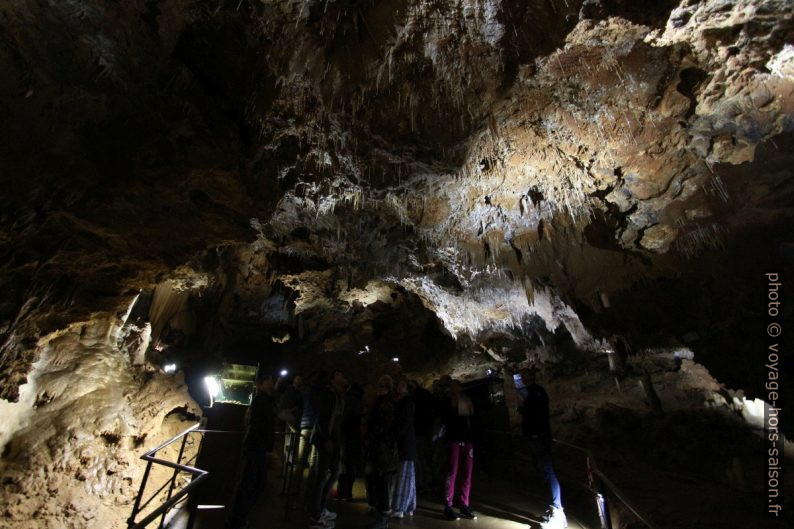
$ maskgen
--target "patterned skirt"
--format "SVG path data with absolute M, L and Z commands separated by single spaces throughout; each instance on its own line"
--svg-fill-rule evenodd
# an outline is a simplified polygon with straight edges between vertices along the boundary
M 401 512 L 406 513 L 416 511 L 416 493 L 415 470 L 414 461 L 400 461 L 398 472 L 392 477 L 390 485 L 391 509 L 394 512 Z

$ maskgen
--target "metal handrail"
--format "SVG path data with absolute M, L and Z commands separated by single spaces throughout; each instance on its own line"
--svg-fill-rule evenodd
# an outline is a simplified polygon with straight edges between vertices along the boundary
M 162 529 L 168 511 L 205 479 L 209 472 L 181 462 L 183 456 L 188 434 L 238 434 L 242 431 L 232 430 L 221 430 L 199 429 L 201 423 L 197 423 L 184 431 L 145 453 L 141 457 L 147 464 L 131 514 L 127 521 L 128 529 L 142 529 L 161 516 L 160 525 Z M 292 476 L 293 470 L 296 463 L 294 451 L 297 445 L 296 440 L 301 437 L 309 439 L 298 431 L 294 432 L 273 432 L 277 436 L 290 436 L 290 453 L 288 459 L 291 463 L 285 467 L 284 484 L 287 500 L 285 512 L 286 519 L 291 494 Z M 167 481 L 142 504 L 142 499 L 153 463 L 175 470 L 172 477 Z M 176 462 L 169 461 L 154 456 L 159 451 L 179 440 L 183 439 Z M 167 500 L 139 521 L 135 522 L 135 517 L 151 503 L 168 485 Z M 186 472 L 192 475 L 191 482 L 174 493 L 177 477 L 180 472 Z M 187 460 L 192 461 L 195 456 Z
M 656 527 L 653 523 L 649 521 L 647 517 L 640 514 L 636 508 L 631 505 L 623 493 L 607 477 L 604 473 L 594 468 L 593 473 L 597 475 L 600 479 L 621 502 L 628 509 L 642 522 L 651 529 L 656 529 Z
M 642 522 L 651 529 L 656 529 L 656 526 L 648 520 L 647 516 L 640 514 L 636 508 L 631 505 L 626 497 L 614 483 L 597 467 L 596 460 L 592 452 L 589 448 L 579 446 L 568 442 L 553 438 L 552 441 L 558 444 L 572 448 L 583 452 L 587 455 L 590 472 L 598 477 L 622 503 L 626 507 Z
M 312 439 L 301 432 L 299 427 L 292 431 L 281 432 L 284 436 L 284 442 L 288 444 L 287 452 L 282 470 L 283 474 L 282 493 L 285 497 L 284 506 L 284 520 L 288 520 L 291 507 L 291 497 L 299 492 L 293 490 L 293 480 L 296 468 L 301 463 L 296 459 L 299 454 L 296 453 L 298 448 L 300 439 L 305 439 L 308 444 Z M 309 446 L 308 450 L 312 450 Z
M 643 523 L 650 529 L 656 529 L 655 525 L 649 521 L 648 517 L 641 514 L 635 507 L 631 505 L 627 498 L 613 482 L 597 467 L 596 460 L 592 452 L 589 448 L 579 446 L 559 439 L 553 438 L 551 441 L 559 445 L 568 447 L 582 452 L 586 455 L 588 468 L 588 477 L 590 481 L 590 487 L 596 495 L 597 503 L 599 507 L 599 516 L 604 527 L 611 529 L 611 523 L 603 493 L 600 489 L 600 484 L 603 483 L 622 504 L 626 507 Z M 479 428 L 475 430 L 484 432 L 504 434 L 517 437 L 524 435 L 511 431 L 507 430 L 485 429 Z M 592 477 L 593 475 L 599 478 L 597 483 Z
M 181 463 L 188 435 L 196 433 L 203 435 L 209 433 L 239 433 L 239 431 L 216 430 L 200 429 L 200 423 L 197 423 L 189 428 L 141 456 L 147 463 L 131 514 L 127 521 L 128 529 L 143 529 L 158 517 L 161 517 L 160 527 L 164 524 L 166 513 L 187 494 L 194 489 L 206 478 L 208 471 Z M 174 469 L 173 477 L 161 487 L 141 506 L 141 502 L 153 463 Z M 182 441 L 177 462 L 170 461 L 155 457 L 156 453 L 180 439 L 181 437 Z M 170 483 L 166 500 L 142 519 L 136 522 L 135 517 Z M 179 472 L 186 472 L 192 475 L 192 479 L 187 485 L 175 492 L 174 487 Z

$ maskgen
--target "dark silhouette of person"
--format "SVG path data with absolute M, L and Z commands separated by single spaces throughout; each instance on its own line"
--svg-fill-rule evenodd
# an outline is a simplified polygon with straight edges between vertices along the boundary
M 275 406 L 273 395 L 274 391 L 274 381 L 271 375 L 261 375 L 255 383 L 256 393 L 246 413 L 245 430 L 240 471 L 231 511 L 226 525 L 231 529 L 245 528 L 247 518 L 251 509 L 256 503 L 265 487 L 267 470 L 267 453 L 272 451 L 274 443 Z
M 343 469 L 339 476 L 337 488 L 337 499 L 344 500 L 351 500 L 355 480 L 361 466 L 363 446 L 361 427 L 363 416 L 363 406 L 364 388 L 356 383 L 352 383 L 345 396 L 345 405 L 342 423 L 342 431 L 343 443 L 341 456 Z
M 328 380 L 326 371 L 321 369 L 311 372 L 302 385 L 301 392 L 302 399 L 301 401 L 302 407 L 300 421 L 300 434 L 297 447 L 296 460 L 292 485 L 293 492 L 300 493 L 304 481 L 304 472 L 306 468 L 310 468 L 307 484 L 314 483 L 316 468 L 316 451 L 311 442 L 317 419 L 317 409 Z M 307 504 L 311 490 L 310 486 L 305 486 L 305 497 Z
M 415 404 L 413 399 L 409 392 L 408 381 L 403 379 L 398 382 L 394 396 L 395 416 L 395 430 L 398 450 L 399 466 L 391 481 L 391 517 L 401 518 L 405 516 L 412 516 L 417 507 L 415 466 L 416 454 L 416 438 L 414 426 Z
M 310 528 L 332 529 L 337 514 L 326 508 L 327 499 L 338 477 L 342 444 L 342 425 L 344 410 L 344 400 L 348 382 L 341 370 L 334 370 L 331 375 L 329 382 L 317 404 L 317 418 L 312 443 L 317 451 L 316 471 L 314 483 L 310 491 L 308 507 L 310 518 Z
M 525 389 L 523 394 L 524 400 L 519 410 L 523 417 L 522 424 L 522 432 L 528 438 L 530 447 L 537 467 L 550 487 L 551 501 L 547 511 L 542 517 L 541 527 L 565 527 L 567 523 L 562 504 L 560 486 L 553 465 L 551 453 L 551 444 L 552 440 L 549 416 L 549 399 L 546 390 L 537 383 L 536 371 L 530 369 L 522 369 L 521 376 Z
M 431 392 L 415 382 L 413 396 L 415 404 L 415 412 L 414 421 L 416 440 L 416 457 L 415 464 L 417 493 L 425 493 L 429 490 L 432 480 L 430 460 L 432 455 L 433 443 L 432 445 L 433 428 L 436 416 L 436 402 Z
M 399 464 L 395 426 L 395 409 L 393 399 L 393 379 L 387 375 L 383 375 L 378 379 L 377 395 L 366 421 L 367 459 L 367 484 L 369 500 L 375 511 L 376 519 L 367 529 L 388 529 L 390 502 L 388 485 L 391 477 L 397 470 Z

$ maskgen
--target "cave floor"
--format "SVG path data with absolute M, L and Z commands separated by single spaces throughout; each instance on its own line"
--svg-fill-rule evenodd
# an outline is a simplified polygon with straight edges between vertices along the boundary
M 411 527 L 426 529 L 498 529 L 539 528 L 539 516 L 545 509 L 542 482 L 528 483 L 526 487 L 519 486 L 514 482 L 478 473 L 473 480 L 472 506 L 479 518 L 473 520 L 447 521 L 441 517 L 442 504 L 425 496 L 418 499 L 418 508 L 414 516 L 390 520 L 390 528 Z M 280 481 L 270 480 L 266 493 L 249 515 L 249 528 L 254 529 L 305 529 L 308 525 L 308 517 L 302 508 L 291 510 L 285 521 L 284 497 L 279 494 Z M 357 480 L 354 487 L 354 499 L 350 501 L 329 500 L 328 508 L 338 514 L 336 529 L 363 529 L 374 520 L 368 513 L 363 480 Z M 566 500 L 566 511 L 569 529 L 594 529 L 598 526 L 594 504 L 587 491 L 573 484 L 566 485 L 563 480 L 563 489 L 569 491 Z M 193 529 L 223 529 L 225 510 L 204 510 L 197 518 Z M 185 529 L 185 519 L 179 516 L 169 525 L 169 529 Z

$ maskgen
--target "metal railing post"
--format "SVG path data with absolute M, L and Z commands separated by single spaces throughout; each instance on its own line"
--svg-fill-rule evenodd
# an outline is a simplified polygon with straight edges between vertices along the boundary
M 205 435 L 209 433 L 218 434 L 237 434 L 237 431 L 199 429 L 198 423 L 183 432 L 144 454 L 141 458 L 147 461 L 147 465 L 143 475 L 138 493 L 135 499 L 131 515 L 127 520 L 127 529 L 143 529 L 160 518 L 159 527 L 163 528 L 166 515 L 199 486 L 207 477 L 209 473 L 204 470 L 182 463 L 185 453 L 187 438 L 189 434 L 197 433 L 201 435 L 200 447 L 202 446 Z M 151 497 L 144 502 L 143 498 L 153 464 L 173 469 L 174 473 Z M 156 457 L 157 453 L 180 439 L 182 440 L 177 460 L 173 462 Z M 148 505 L 158 497 L 168 487 L 167 499 L 139 521 L 134 520 Z M 190 483 L 183 487 L 178 487 L 176 481 L 181 471 L 191 475 Z M 190 509 L 188 527 L 190 527 L 194 518 L 194 509 Z
M 176 479 L 179 473 L 179 468 L 174 468 L 174 470 L 171 481 L 166 498 L 166 502 L 171 499 L 172 494 L 174 487 Z M 180 466 L 186 444 L 187 439 L 187 435 L 184 435 L 181 444 L 176 464 Z M 167 510 L 162 513 L 159 529 L 163 529 L 165 521 L 166 516 L 168 511 Z
M 284 490 L 288 499 L 290 493 L 295 463 L 294 456 L 294 451 L 295 433 L 291 431 L 289 434 L 287 453 L 287 458 L 285 482 L 284 481 L 285 488 Z
M 289 426 L 285 423 L 284 432 L 284 436 L 282 448 L 282 454 L 284 454 L 284 459 L 281 466 L 282 488 L 281 493 L 283 496 L 286 492 L 288 471 L 289 463 L 289 444 L 291 437 L 288 431 Z
M 607 497 L 600 491 L 595 493 L 596 499 L 596 503 L 598 511 L 602 529 L 612 529 L 611 517 L 609 511 L 608 502 Z
M 137 514 L 146 484 L 147 483 L 152 464 L 152 461 L 148 461 L 139 489 L 131 514 L 127 522 L 128 527 L 132 527 L 135 523 L 134 520 Z
M 586 457 L 586 467 L 588 486 L 595 498 L 601 529 L 613 529 L 609 507 L 608 494 L 624 506 L 641 522 L 650 529 L 656 529 L 655 525 L 633 505 L 614 483 L 612 483 L 606 475 L 598 469 L 592 450 L 558 439 L 551 439 L 555 443 L 582 452 Z M 489 429 L 479 429 L 480 431 L 500 434 L 517 437 L 522 435 L 514 432 Z
M 301 436 L 299 427 L 296 431 L 290 433 L 290 438 L 288 452 L 287 474 L 284 481 L 285 491 L 285 498 L 284 521 L 288 520 L 291 503 L 291 499 L 293 492 L 293 480 L 296 466 L 298 465 L 296 458 L 297 447 Z
M 189 507 L 188 520 L 186 525 L 186 529 L 193 529 L 193 525 L 195 521 L 196 515 L 196 507 L 189 502 L 188 503 Z M 199 444 L 195 458 L 197 462 L 203 450 L 206 436 L 203 432 L 200 438 Z M 204 426 L 206 422 L 206 417 L 202 421 L 202 426 Z M 195 476 L 191 476 L 191 483 L 195 478 Z
M 597 510 L 601 527 L 601 529 L 612 529 L 610 513 L 609 512 L 608 502 L 603 490 L 603 484 L 595 468 L 595 464 L 589 452 L 586 460 L 588 484 L 595 497 Z

